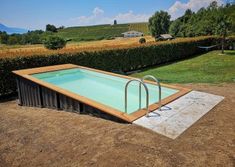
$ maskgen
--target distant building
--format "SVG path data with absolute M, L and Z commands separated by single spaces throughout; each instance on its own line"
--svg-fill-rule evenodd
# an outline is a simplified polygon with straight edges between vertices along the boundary
M 170 40 L 175 39 L 169 34 L 162 34 L 158 36 L 157 35 L 156 40 Z
M 135 31 L 128 31 L 123 33 L 122 34 L 125 39 L 126 38 L 135 37 L 139 37 L 145 35 L 141 32 Z

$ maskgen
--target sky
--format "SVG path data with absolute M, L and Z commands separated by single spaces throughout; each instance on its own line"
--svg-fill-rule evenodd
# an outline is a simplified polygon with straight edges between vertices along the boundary
M 155 12 L 160 10 L 167 11 L 171 16 L 172 20 L 183 15 L 184 11 L 189 8 L 196 11 L 202 7 L 206 7 L 214 0 L 0 0 L 0 23 L 12 27 L 16 27 L 23 28 L 31 30 L 38 29 L 45 29 L 45 24 L 52 24 L 58 26 L 80 26 L 102 24 L 112 24 L 115 19 L 120 23 L 141 22 L 148 21 L 148 18 L 154 14 Z M 225 0 L 216 0 L 219 5 L 223 4 Z

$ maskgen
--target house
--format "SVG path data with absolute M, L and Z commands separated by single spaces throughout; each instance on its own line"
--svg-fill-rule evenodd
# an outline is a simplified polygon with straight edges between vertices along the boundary
M 125 39 L 126 38 L 135 37 L 139 37 L 145 35 L 141 32 L 135 31 L 128 31 L 123 33 L 122 34 Z
M 158 36 L 157 35 L 156 40 L 161 40 L 159 41 L 166 40 L 170 40 L 175 39 L 169 34 L 162 34 Z

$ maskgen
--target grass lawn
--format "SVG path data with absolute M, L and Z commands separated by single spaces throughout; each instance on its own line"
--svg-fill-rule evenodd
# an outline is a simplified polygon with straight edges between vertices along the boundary
M 132 75 L 132 76 L 137 77 L 142 77 L 146 75 L 152 75 L 160 79 L 160 81 L 167 83 L 212 83 L 231 82 L 235 82 L 235 51 L 225 51 L 225 54 L 221 56 L 220 51 L 212 51 L 205 54 L 189 59 L 177 62 L 162 66 L 158 67 L 154 67 Z

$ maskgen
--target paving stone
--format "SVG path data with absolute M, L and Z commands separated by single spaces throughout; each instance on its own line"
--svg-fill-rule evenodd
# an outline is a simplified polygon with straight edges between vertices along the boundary
M 133 123 L 144 127 L 152 130 L 158 133 L 173 139 L 177 138 L 181 134 L 186 130 L 204 115 L 208 112 L 220 102 L 224 99 L 224 97 L 203 92 L 196 91 L 192 91 L 187 94 L 172 102 L 163 107 L 161 111 L 157 110 L 149 114 L 149 117 L 144 116 L 140 118 L 133 122 Z

